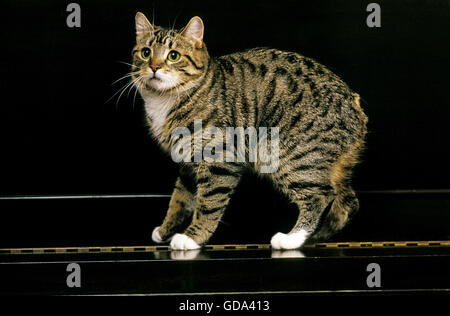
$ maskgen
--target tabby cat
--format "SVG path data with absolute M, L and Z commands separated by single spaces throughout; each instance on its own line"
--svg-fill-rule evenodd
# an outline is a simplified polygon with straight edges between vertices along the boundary
M 136 14 L 136 45 L 132 51 L 132 81 L 145 102 L 146 116 L 152 135 L 165 151 L 171 152 L 178 141 L 172 134 L 177 127 L 186 127 L 193 132 L 194 120 L 201 120 L 203 132 L 209 125 L 222 129 L 229 127 L 278 127 L 279 165 L 274 172 L 261 174 L 262 163 L 257 162 L 226 162 L 206 161 L 180 162 L 180 170 L 164 222 L 152 232 L 152 240 L 157 243 L 168 242 L 173 250 L 197 249 L 207 242 L 216 229 L 244 170 L 251 170 L 269 178 L 276 188 L 298 206 L 299 214 L 297 222 L 289 233 L 276 233 L 271 240 L 273 249 L 296 249 L 307 240 L 326 239 L 344 227 L 350 215 L 358 209 L 359 203 L 350 184 L 350 177 L 364 144 L 367 119 L 360 106 L 359 97 L 336 75 L 314 60 L 295 53 L 266 48 L 259 48 L 215 58 L 210 57 L 203 39 L 204 25 L 200 17 L 193 17 L 182 30 L 168 29 L 152 25 L 141 12 Z M 331 202 L 331 207 L 319 225 L 319 219 Z

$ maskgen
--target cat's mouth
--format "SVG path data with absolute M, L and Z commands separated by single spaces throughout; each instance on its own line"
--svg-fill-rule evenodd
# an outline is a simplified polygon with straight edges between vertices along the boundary
M 172 87 L 173 83 L 173 81 L 171 77 L 167 74 L 161 73 L 157 73 L 151 75 L 146 78 L 145 82 L 145 86 L 147 90 L 167 90 L 167 89 Z
M 155 85 L 161 84 L 163 80 L 159 78 L 154 76 L 155 77 L 150 78 L 146 80 L 146 88 L 149 89 L 155 89 Z

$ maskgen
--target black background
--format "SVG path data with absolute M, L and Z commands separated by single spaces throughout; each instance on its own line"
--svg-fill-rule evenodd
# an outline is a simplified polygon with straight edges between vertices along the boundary
M 200 15 L 205 24 L 205 41 L 212 57 L 257 46 L 267 46 L 299 52 L 317 60 L 331 69 L 361 95 L 363 107 L 369 118 L 369 132 L 367 149 L 354 177 L 355 189 L 362 191 L 404 189 L 450 189 L 449 138 L 450 105 L 448 99 L 450 4 L 447 0 L 423 1 L 377 1 L 381 7 L 382 28 L 369 28 L 366 23 L 368 1 L 345 0 L 323 1 L 150 1 L 77 1 L 81 6 L 81 28 L 67 28 L 66 23 L 68 1 L 24 1 L 2 0 L 0 13 L 2 56 L 0 60 L 0 195 L 53 194 L 156 193 L 170 194 L 178 169 L 152 140 L 145 125 L 142 100 L 133 93 L 110 99 L 126 81 L 111 84 L 129 71 L 129 66 L 119 62 L 130 62 L 130 53 L 135 40 L 134 15 L 140 10 L 158 25 L 183 27 L 193 15 Z M 136 229 L 135 224 L 148 217 L 142 211 L 133 218 L 127 217 L 127 206 L 116 209 L 99 207 L 95 212 L 84 206 L 76 212 L 81 219 L 89 218 L 97 226 L 102 219 L 128 223 L 124 231 Z M 35 222 L 52 220 L 52 226 L 61 227 L 68 215 L 54 211 L 31 216 L 25 211 L 4 219 L 28 218 Z M 253 198 L 269 201 L 267 188 L 261 192 L 255 180 L 247 180 L 240 197 L 249 204 Z M 79 227 L 80 220 L 70 227 Z

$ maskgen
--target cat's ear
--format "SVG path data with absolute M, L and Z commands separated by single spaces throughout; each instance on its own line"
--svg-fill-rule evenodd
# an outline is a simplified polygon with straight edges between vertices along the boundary
M 135 17 L 136 27 L 136 35 L 139 36 L 147 32 L 153 32 L 154 29 L 152 25 L 148 20 L 143 13 L 139 12 L 138 11 Z
M 203 22 L 201 18 L 195 15 L 183 29 L 181 32 L 182 35 L 189 38 L 194 40 L 196 48 L 200 48 L 202 47 L 204 31 L 204 26 Z

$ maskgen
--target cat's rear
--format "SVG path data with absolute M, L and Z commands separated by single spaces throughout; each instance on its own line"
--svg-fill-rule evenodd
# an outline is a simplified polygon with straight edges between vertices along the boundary
M 355 136 L 354 142 L 349 144 L 347 148 L 332 165 L 330 169 L 330 175 L 332 187 L 336 193 L 336 197 L 332 203 L 329 211 L 326 215 L 318 230 L 311 236 L 310 241 L 327 240 L 342 229 L 359 208 L 359 202 L 351 185 L 351 179 L 353 167 L 358 163 L 361 154 L 365 146 L 365 137 L 367 132 L 366 125 L 368 121 L 360 106 L 359 95 L 354 94 L 354 106 L 361 121 L 359 134 Z

